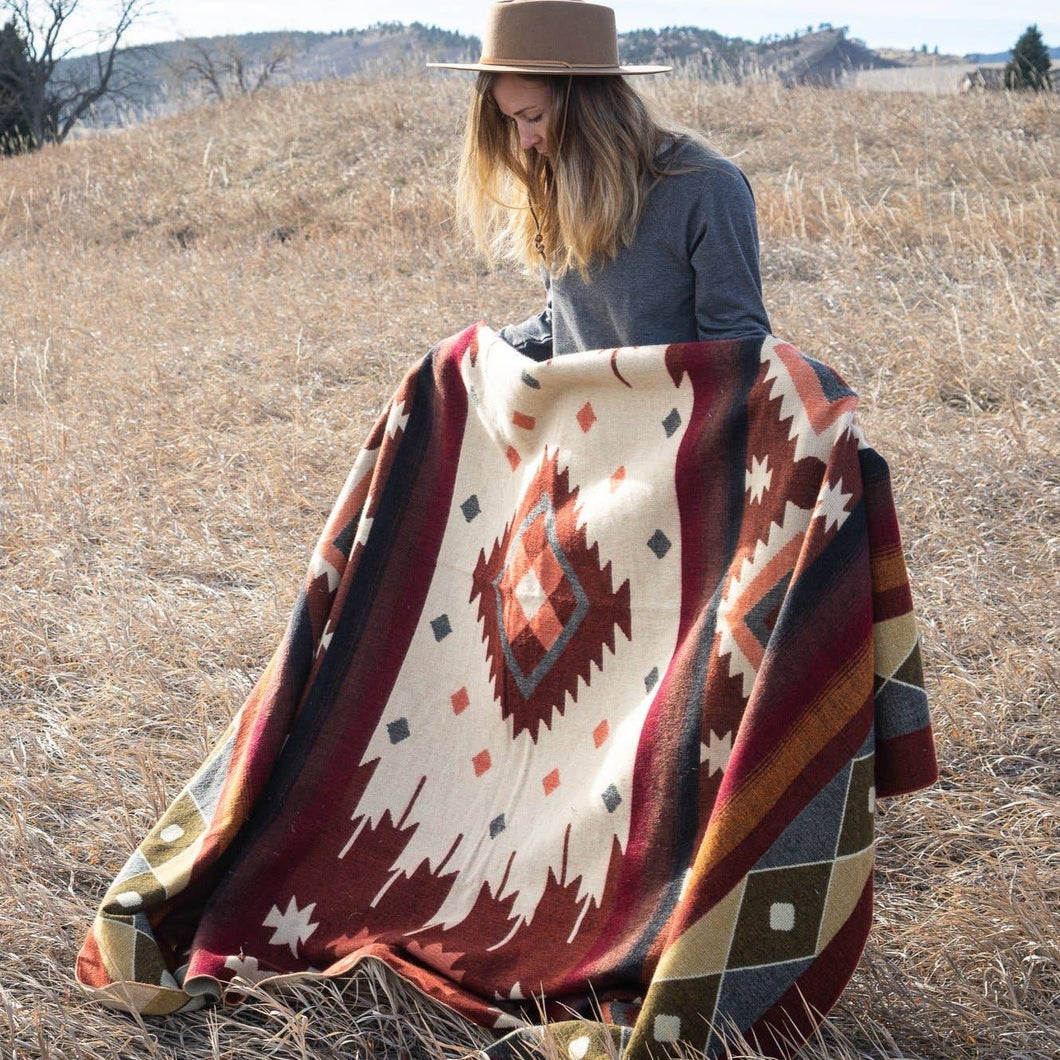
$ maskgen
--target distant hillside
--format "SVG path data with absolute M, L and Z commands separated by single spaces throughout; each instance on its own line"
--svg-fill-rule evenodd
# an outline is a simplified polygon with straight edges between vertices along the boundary
M 332 32 L 266 32 L 227 37 L 198 38 L 127 49 L 119 55 L 122 93 L 103 102 L 93 115 L 93 125 L 106 126 L 195 105 L 222 92 L 230 94 L 238 90 L 232 63 L 238 62 L 246 82 L 252 85 L 266 65 L 281 56 L 268 82 L 278 84 L 348 77 L 366 70 L 391 70 L 404 66 L 420 66 L 427 60 L 462 61 L 479 57 L 479 39 L 417 23 L 379 23 L 367 29 Z M 682 70 L 713 80 L 737 81 L 756 76 L 778 77 L 786 84 L 833 84 L 855 71 L 903 66 L 847 36 L 846 28 L 826 28 L 753 42 L 693 26 L 629 32 L 619 36 L 620 54 L 627 63 L 669 63 Z M 96 61 L 93 55 L 67 61 L 65 73 L 73 77 Z M 206 74 L 211 69 L 217 75 L 213 89 Z
M 896 68 L 903 64 L 883 57 L 859 40 L 848 38 L 844 28 L 822 30 L 755 46 L 755 58 L 766 70 L 776 73 L 786 83 L 827 85 L 837 83 L 844 75 L 863 70 Z
M 235 56 L 243 63 L 246 78 L 252 83 L 265 64 L 281 54 L 285 58 L 270 77 L 270 84 L 281 84 L 349 77 L 364 70 L 387 69 L 430 61 L 462 61 L 479 57 L 479 39 L 421 24 L 380 23 L 366 29 L 319 32 L 264 32 L 222 37 L 188 39 L 126 49 L 120 53 L 118 78 L 124 86 L 120 98 L 106 99 L 93 116 L 96 125 L 107 125 L 143 115 L 181 109 L 201 101 L 211 93 L 201 71 L 206 62 L 222 68 Z M 75 78 L 82 68 L 94 67 L 96 56 L 83 56 L 66 61 L 64 73 Z M 222 90 L 235 91 L 234 74 L 221 78 Z
M 740 38 L 727 38 L 713 31 L 688 26 L 631 32 L 620 36 L 620 46 L 624 60 L 631 63 L 672 63 L 679 67 L 697 69 L 706 76 L 737 80 L 758 74 L 775 76 L 790 84 L 833 84 L 847 73 L 859 70 L 896 67 L 902 64 L 884 58 L 861 42 L 848 37 L 845 28 L 821 28 L 815 31 L 768 38 L 756 43 Z
M 963 57 L 970 62 L 978 64 L 989 64 L 1007 62 L 1011 57 L 1011 50 L 991 53 L 972 53 Z M 1055 61 L 1060 59 L 1060 47 L 1053 47 L 1049 49 L 1050 58 Z

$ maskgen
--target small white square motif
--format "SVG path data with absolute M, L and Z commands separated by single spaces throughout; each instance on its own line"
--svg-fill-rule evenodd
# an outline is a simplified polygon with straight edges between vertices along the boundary
M 771 905 L 770 912 L 770 926 L 773 930 L 786 932 L 793 930 L 795 923 L 795 907 L 790 903 L 778 902 Z
M 583 1060 L 587 1053 L 591 1044 L 591 1040 L 589 1036 L 581 1036 L 569 1042 L 568 1049 L 568 1054 L 572 1060 Z
M 655 1019 L 653 1029 L 654 1039 L 659 1042 L 677 1042 L 680 1037 L 681 1021 L 679 1017 L 670 1015 L 658 1015 Z

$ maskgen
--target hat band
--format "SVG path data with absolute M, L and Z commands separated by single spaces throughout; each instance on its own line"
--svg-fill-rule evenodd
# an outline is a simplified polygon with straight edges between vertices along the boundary
M 571 69 L 582 69 L 586 68 L 606 70 L 613 70 L 618 67 L 613 63 L 598 63 L 580 62 L 574 63 L 562 60 L 529 60 L 482 57 L 479 65 L 486 66 L 511 67 L 534 69 L 545 67 L 561 71 Z

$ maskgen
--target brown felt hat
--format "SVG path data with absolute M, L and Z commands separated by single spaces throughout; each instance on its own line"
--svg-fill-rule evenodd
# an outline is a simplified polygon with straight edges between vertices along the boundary
M 479 63 L 427 63 L 431 67 L 480 71 L 521 73 L 531 75 L 563 74 L 586 75 L 649 74 L 669 72 L 670 66 L 622 66 L 619 62 L 615 14 L 611 7 L 582 0 L 501 0 L 490 5 Z

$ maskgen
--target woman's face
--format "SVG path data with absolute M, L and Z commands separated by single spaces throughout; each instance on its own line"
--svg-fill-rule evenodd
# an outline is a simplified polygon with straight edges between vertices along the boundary
M 549 154 L 549 144 L 551 93 L 547 82 L 511 73 L 498 74 L 493 87 L 493 96 L 498 107 L 508 120 L 515 123 L 522 149 L 528 151 L 532 149 L 545 156 Z

